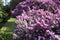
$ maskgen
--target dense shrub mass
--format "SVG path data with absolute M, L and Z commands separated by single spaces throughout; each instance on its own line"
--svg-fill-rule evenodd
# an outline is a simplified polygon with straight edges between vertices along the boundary
M 35 1 L 31 1 L 29 2 L 28 0 L 26 1 L 20 2 L 13 11 L 10 12 L 12 12 L 12 16 L 16 17 L 16 16 L 21 14 L 23 10 L 28 11 L 30 6 L 31 10 L 32 9 L 38 10 L 39 9 L 47 10 L 53 13 L 55 13 L 56 9 L 59 8 L 60 10 L 60 5 L 56 3 L 51 0 L 46 0 L 46 2 L 43 0 L 44 1 L 41 0 L 37 1 L 33 0 Z M 39 2 L 40 1 L 42 2 Z
M 59 0 L 56 1 L 55 0 L 27 0 L 19 3 L 14 10 L 11 11 L 12 14 L 12 16 L 16 17 L 17 20 L 16 21 L 17 26 L 14 31 L 15 33 L 13 34 L 13 38 L 14 40 L 60 40 L 60 7 L 59 7 L 60 5 L 57 4 L 59 3 Z M 57 6 L 58 5 L 58 6 Z
M 2 11 L 2 8 L 0 8 L 0 29 L 2 27 L 5 22 L 7 22 L 9 15 L 10 14 L 6 13 L 3 9 Z

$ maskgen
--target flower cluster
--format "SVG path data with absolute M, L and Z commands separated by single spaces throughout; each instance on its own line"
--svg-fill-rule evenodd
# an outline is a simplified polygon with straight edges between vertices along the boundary
M 58 24 L 60 20 L 60 17 L 59 17 L 60 15 L 59 14 L 53 14 L 54 13 L 48 12 L 48 11 L 45 11 L 43 9 L 40 9 L 40 10 L 34 10 L 34 9 L 30 10 L 28 12 L 23 11 L 23 13 L 20 15 L 19 16 L 16 16 L 17 20 L 16 20 L 17 27 L 16 26 L 15 32 L 18 37 L 17 37 L 19 40 L 23 40 L 23 37 L 24 37 L 24 40 L 26 38 L 26 40 L 32 40 L 33 39 L 33 40 L 38 40 L 38 39 L 40 40 L 39 38 L 42 36 L 42 39 L 46 40 L 47 38 L 44 38 L 49 36 L 48 40 L 52 39 L 51 40 L 56 40 L 56 37 L 55 37 L 55 32 L 52 32 L 52 28 L 59 28 L 59 24 Z M 30 34 L 31 38 L 29 37 Z M 58 30 L 58 33 L 59 33 L 59 30 Z M 36 36 L 36 39 L 34 38 Z M 48 34 L 46 32 L 48 32 Z M 47 36 L 44 36 L 47 35 Z M 53 38 L 52 38 L 53 35 Z M 47 31 L 47 30 L 49 30 Z M 26 35 L 28 35 L 26 36 Z M 50 35 L 52 35 L 50 36 Z M 51 32 L 52 32 L 52 33 Z M 53 34 L 54 33 L 54 34 Z M 48 34 L 49 34 L 49 35 Z M 15 36 L 14 36 L 15 37 Z M 25 36 L 25 37 L 24 37 Z M 28 36 L 28 37 L 27 36 Z M 26 37 L 27 37 L 27 38 Z M 28 37 L 29 37 L 29 38 Z M 51 38 L 50 37 L 51 37 Z M 57 39 L 58 39 L 58 38 Z
M 57 6 L 60 10 L 60 0 L 53 0 L 57 5 Z
M 60 9 L 58 9 L 57 5 L 56 7 L 57 4 L 51 0 L 50 1 L 48 0 L 44 1 L 46 0 L 34 0 L 36 1 L 32 0 L 28 0 L 30 1 L 26 0 L 26 1 L 24 1 L 20 3 L 15 7 L 17 8 L 12 11 L 12 15 L 16 17 L 17 20 L 16 21 L 17 26 L 14 31 L 15 33 L 13 35 L 13 39 L 16 40 L 60 40 L 60 34 L 59 36 L 60 32 L 60 24 L 59 26 L 60 22 Z M 53 4 L 52 5 L 52 3 L 53 3 Z
M 26 12 L 30 9 L 29 8 L 37 10 L 40 9 L 47 10 L 53 13 L 55 13 L 56 9 L 58 8 L 56 3 L 54 1 L 50 0 L 51 1 L 47 0 L 29 0 L 31 1 L 27 0 L 22 2 L 21 2 L 17 5 L 15 9 L 11 11 L 12 16 L 15 17 L 19 15 L 21 15 L 21 14 L 23 11 L 24 9 Z M 40 2 L 39 3 L 39 1 L 40 1 Z

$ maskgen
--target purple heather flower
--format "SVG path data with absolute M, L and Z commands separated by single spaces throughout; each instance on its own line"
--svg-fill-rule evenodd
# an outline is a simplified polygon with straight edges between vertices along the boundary
M 17 38 L 13 36 L 13 40 L 15 38 L 19 40 L 60 40 L 59 37 L 60 39 L 59 35 L 58 37 L 54 35 L 58 35 L 56 34 L 59 33 L 60 33 L 60 24 L 59 26 L 60 22 L 60 9 L 58 8 L 56 3 L 52 0 L 27 0 L 22 2 L 21 2 L 17 5 L 15 9 L 11 11 L 12 13 L 16 18 L 17 19 L 16 22 L 17 27 L 15 29 L 15 33 L 17 36 Z M 59 30 L 58 31 L 58 29 L 59 29 Z M 58 33 L 56 33 L 56 32 L 57 32 Z M 48 37 L 48 38 L 47 39 L 47 37 Z

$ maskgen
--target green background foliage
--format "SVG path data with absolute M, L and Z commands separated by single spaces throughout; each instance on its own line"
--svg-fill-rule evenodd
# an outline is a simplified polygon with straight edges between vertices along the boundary
M 0 40 L 13 40 L 12 37 L 13 32 L 14 34 L 14 30 L 16 26 L 15 22 L 16 20 L 16 19 L 11 17 L 11 15 L 10 10 L 15 8 L 15 6 L 20 2 L 24 0 L 11 0 L 11 1 L 8 5 L 4 6 L 3 5 L 2 0 L 0 0 Z

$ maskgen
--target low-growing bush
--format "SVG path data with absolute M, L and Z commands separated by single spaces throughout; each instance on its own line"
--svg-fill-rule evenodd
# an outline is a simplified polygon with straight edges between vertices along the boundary
M 39 9 L 48 10 L 50 12 L 54 13 L 55 15 L 55 11 L 57 10 L 58 7 L 60 10 L 60 7 L 57 6 L 60 6 L 60 5 L 55 3 L 55 1 L 49 0 L 50 1 L 46 0 L 45 2 L 43 1 L 39 2 L 40 0 L 36 2 L 35 1 L 33 2 L 34 1 L 29 2 L 28 0 L 26 1 L 21 2 L 18 4 L 17 5 L 14 10 L 11 11 L 12 16 L 15 17 L 19 15 L 22 15 L 20 14 L 24 11 L 22 10 L 28 11 L 29 9 L 29 8 L 37 10 Z M 48 1 L 48 2 L 47 3 L 47 1 Z
M 57 5 L 57 2 L 56 4 L 54 0 L 27 0 L 22 2 L 21 2 L 17 5 L 15 9 L 11 11 L 12 15 L 12 16 L 16 17 L 17 21 L 16 19 L 16 25 L 17 25 L 14 31 L 15 33 L 13 35 L 13 39 L 16 40 L 60 40 L 60 9 Z

